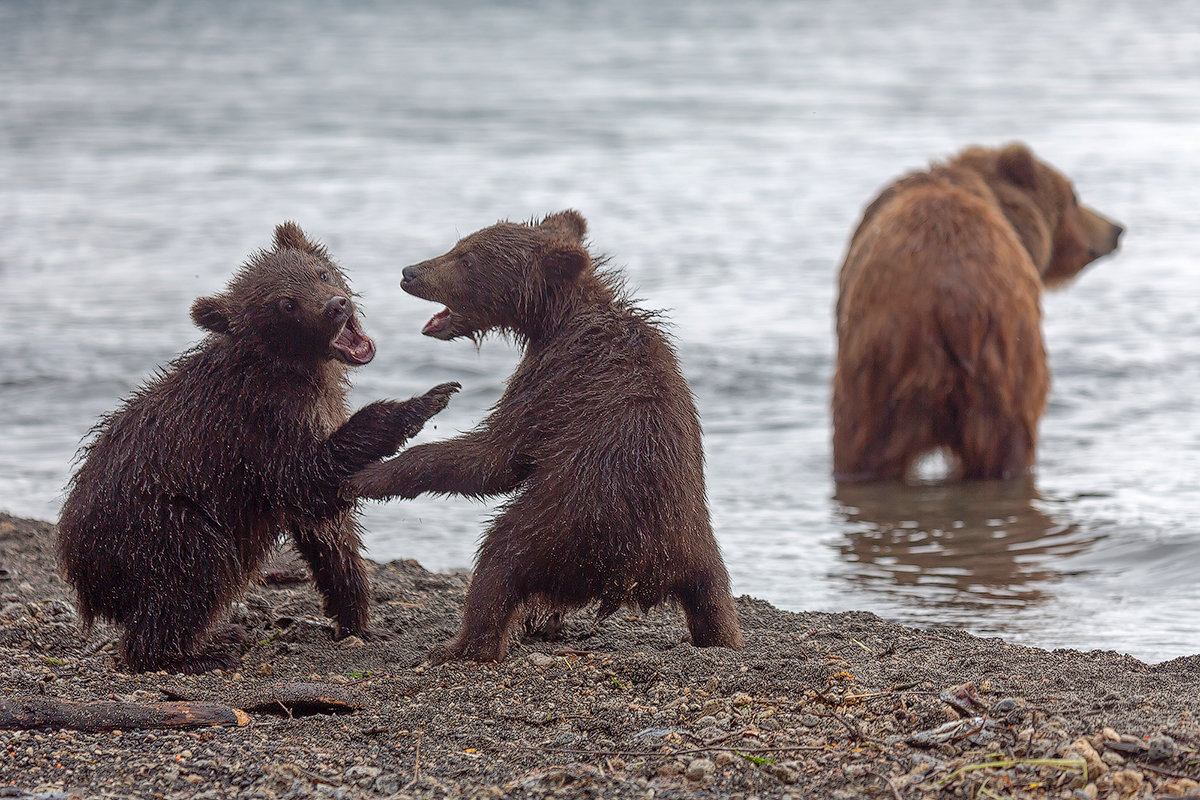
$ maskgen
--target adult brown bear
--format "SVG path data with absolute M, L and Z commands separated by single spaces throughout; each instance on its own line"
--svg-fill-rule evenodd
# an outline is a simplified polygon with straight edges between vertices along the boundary
M 227 605 L 242 592 L 276 542 L 287 534 L 308 563 L 339 637 L 368 634 L 369 591 L 353 503 L 339 497 L 340 482 L 367 464 L 390 455 L 446 404 L 457 384 L 445 384 L 406 402 L 380 401 L 349 417 L 346 406 L 347 369 L 371 361 L 376 349 L 359 326 L 350 288 L 322 245 L 311 243 L 294 223 L 277 226 L 272 250 L 257 253 L 235 276 L 223 294 L 196 300 L 191 318 L 210 333 L 196 348 L 183 354 L 98 425 L 60 516 L 58 550 L 65 575 L 74 588 L 86 624 L 101 616 L 121 625 L 121 652 L 127 669 L 193 672 L 237 666 L 239 631 L 231 627 L 209 632 Z
M 504 659 L 513 625 L 531 608 L 556 620 L 564 611 L 598 601 L 601 618 L 630 603 L 646 609 L 671 597 L 682 604 L 695 645 L 740 648 L 743 644 L 724 564 L 711 529 L 706 501 L 700 421 L 674 352 L 651 313 L 636 308 L 624 294 L 620 274 L 596 264 L 582 244 L 587 224 L 576 211 L 563 211 L 534 224 L 499 223 L 463 238 L 447 254 L 404 269 L 402 287 L 411 294 L 447 305 L 426 324 L 423 333 L 436 338 L 477 337 L 498 328 L 524 344 L 524 354 L 492 414 L 471 433 L 446 441 L 419 445 L 389 461 L 365 469 L 350 482 L 357 493 L 370 497 L 413 497 L 424 492 L 481 496 L 516 493 L 486 533 L 466 598 L 463 627 L 455 641 L 431 654 L 434 662 L 454 658 L 494 661 Z
M 837 308 L 838 354 L 833 387 L 834 469 L 837 480 L 847 482 L 905 478 L 917 457 L 941 447 L 950 453 L 962 479 L 998 479 L 1022 475 L 1034 462 L 1038 420 L 1045 409 L 1049 379 L 1041 331 L 1040 293 L 1069 281 L 1093 260 L 1115 251 L 1123 228 L 1080 204 L 1067 178 L 1039 160 L 1021 143 L 999 149 L 969 148 L 942 165 L 901 178 L 869 205 L 851 240 L 840 275 Z

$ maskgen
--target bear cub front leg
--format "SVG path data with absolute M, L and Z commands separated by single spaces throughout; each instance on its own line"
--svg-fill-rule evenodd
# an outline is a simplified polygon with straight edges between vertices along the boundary
M 437 385 L 424 394 L 405 401 L 378 401 L 365 406 L 357 412 L 331 436 L 328 444 L 333 467 L 338 483 L 371 463 L 392 455 L 409 439 L 419 433 L 427 421 L 446 407 L 452 395 L 462 387 L 457 381 Z

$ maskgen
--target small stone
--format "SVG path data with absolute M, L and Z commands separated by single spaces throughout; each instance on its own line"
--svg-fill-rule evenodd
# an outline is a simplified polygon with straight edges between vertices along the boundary
M 273 674 L 273 670 L 270 664 L 263 662 L 265 663 L 261 663 L 257 669 L 257 674 L 260 676 L 270 676 Z
M 706 715 L 696 720 L 694 724 L 697 728 L 715 727 L 717 722 L 716 718 L 710 715 Z
M 712 676 L 706 683 L 705 690 L 710 693 L 715 693 L 719 688 L 719 680 L 716 676 Z
M 743 706 L 753 704 L 753 697 L 745 693 L 741 693 L 734 695 L 731 701 L 734 706 Z
M 357 765 L 346 769 L 343 774 L 344 778 L 348 781 L 363 787 L 370 786 L 382 772 L 381 768 L 361 765 Z
M 761 720 L 758 724 L 758 726 L 761 730 L 772 731 L 780 730 L 782 726 L 778 720 L 772 717 Z
M 1098 793 L 1098 786 L 1094 783 L 1088 783 L 1086 786 L 1076 789 L 1071 793 L 1074 800 L 1096 800 Z
M 812 728 L 817 727 L 820 723 L 820 718 L 812 714 L 804 714 L 799 718 L 798 722 L 801 727 Z
M 1140 771 L 1126 769 L 1116 772 L 1111 776 L 1113 788 L 1123 797 L 1128 797 L 1133 795 L 1140 791 L 1144 781 L 1144 777 Z
M 401 781 L 400 777 L 394 774 L 385 774 L 379 776 L 375 781 L 372 788 L 375 792 L 386 796 L 397 794 L 401 789 L 405 782 Z
M 355 635 L 344 637 L 340 642 L 340 646 L 344 649 L 348 649 L 357 648 L 365 646 L 365 641 L 361 638 Z
M 1104 739 L 1108 741 L 1119 742 L 1121 738 L 1120 735 L 1112 728 L 1106 726 L 1102 728 L 1101 734 Z
M 193 752 L 189 749 L 185 749 L 178 753 L 178 756 L 182 759 L 187 759 L 193 757 Z
M 329 674 L 327 681 L 332 684 L 343 685 L 348 685 L 352 679 L 347 676 L 339 674 Z
M 698 758 L 691 761 L 686 770 L 686 776 L 689 780 L 698 781 L 707 779 L 713 772 L 715 768 L 714 762 L 706 758 Z
M 1110 750 L 1106 750 L 1101 756 L 1102 761 L 1110 767 L 1116 767 L 1121 766 L 1125 763 L 1125 759 L 1117 752 Z
M 992 713 L 997 713 L 1006 714 L 1016 710 L 1017 706 L 1016 700 L 1010 697 L 999 700 L 992 708 Z
M 1160 735 L 1150 738 L 1147 744 L 1148 748 L 1146 757 L 1151 761 L 1160 761 L 1168 759 L 1175 755 L 1177 748 L 1175 741 L 1167 735 Z
M 718 711 L 723 710 L 724 706 L 724 700 L 716 697 L 705 702 L 702 707 L 702 712 L 706 714 L 714 714 Z
M 1173 778 L 1166 781 L 1159 786 L 1158 793 L 1172 796 L 1179 796 L 1186 795 L 1200 788 L 1200 782 L 1187 778 Z
M 554 665 L 555 659 L 551 656 L 538 652 L 533 652 L 526 658 L 533 666 L 544 669 Z
M 714 759 L 716 766 L 723 767 L 728 766 L 734 762 L 735 756 L 729 752 L 722 751 L 715 754 Z
M 797 782 L 799 775 L 795 770 L 780 764 L 770 764 L 764 766 L 763 770 L 776 778 L 785 784 L 793 784 Z
M 1103 761 L 1092 745 L 1085 738 L 1079 738 L 1065 749 L 1063 754 L 1065 758 L 1082 758 L 1086 764 L 1089 777 L 1098 777 L 1108 772 L 1108 767 Z
M 682 763 L 673 761 L 664 764 L 659 767 L 656 774 L 660 777 L 672 777 L 680 775 L 684 773 L 686 768 Z

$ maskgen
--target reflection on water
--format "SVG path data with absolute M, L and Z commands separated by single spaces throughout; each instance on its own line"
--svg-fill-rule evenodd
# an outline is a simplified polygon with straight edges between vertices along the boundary
M 1038 604 L 1047 599 L 1040 585 L 1065 577 L 1058 564 L 1063 558 L 1084 552 L 1102 538 L 1038 507 L 1044 504 L 1032 480 L 922 484 L 918 485 L 888 484 L 840 486 L 834 496 L 838 514 L 844 521 L 844 541 L 838 546 L 843 558 L 857 566 L 847 577 L 860 588 L 906 596 L 910 602 L 984 611 L 998 606 L 1023 607 Z

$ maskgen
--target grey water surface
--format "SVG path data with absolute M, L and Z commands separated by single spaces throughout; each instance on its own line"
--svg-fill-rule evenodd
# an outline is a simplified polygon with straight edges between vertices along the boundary
M 472 428 L 498 397 L 517 354 L 506 341 L 444 343 L 419 336 L 435 307 L 399 291 L 400 268 L 446 250 L 459 236 L 503 218 L 524 219 L 572 206 L 589 217 L 594 251 L 610 253 L 648 306 L 666 310 L 705 424 L 710 504 L 736 589 L 790 609 L 865 609 L 915 625 L 951 624 L 1037 646 L 1116 649 L 1153 662 L 1200 651 L 1200 17 L 1196 2 L 925 3 L 900 2 L 603 2 L 283 2 L 0 2 L 0 509 L 55 519 L 76 448 L 94 421 L 199 335 L 186 314 L 193 297 L 218 290 L 234 268 L 289 217 L 329 245 L 359 290 L 379 356 L 355 374 L 354 402 L 410 395 L 452 378 L 465 387 L 421 441 Z M 1054 383 L 1035 474 L 1029 483 L 836 489 L 830 477 L 829 383 L 834 347 L 832 309 L 836 269 L 861 209 L 888 180 L 971 143 L 998 144 L 1020 138 L 1074 179 L 1080 198 L 1126 225 L 1122 250 L 1043 302 Z M 370 506 L 364 519 L 373 558 L 415 558 L 433 570 L 468 566 L 494 503 L 424 498 Z

